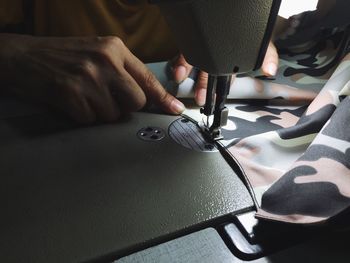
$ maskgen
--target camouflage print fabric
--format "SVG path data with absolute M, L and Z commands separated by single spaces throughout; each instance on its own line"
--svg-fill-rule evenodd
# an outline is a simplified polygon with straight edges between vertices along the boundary
M 265 79 L 256 72 L 254 76 L 244 75 L 238 76 L 232 86 L 229 97 L 242 100 L 229 104 L 230 114 L 228 126 L 223 129 L 224 140 L 219 142 L 239 165 L 252 190 L 257 206 L 257 217 L 262 219 L 301 224 L 316 224 L 324 223 L 350 209 L 350 74 L 349 31 L 347 27 L 350 21 L 350 16 L 336 16 L 334 21 L 329 16 L 318 21 L 313 13 L 307 13 L 291 18 L 292 27 L 278 43 L 280 52 L 279 73 L 274 80 Z M 342 15 L 344 6 L 349 10 L 350 4 L 346 1 L 336 0 L 334 7 L 330 12 L 334 17 L 335 11 Z M 331 26 L 326 26 L 325 21 Z

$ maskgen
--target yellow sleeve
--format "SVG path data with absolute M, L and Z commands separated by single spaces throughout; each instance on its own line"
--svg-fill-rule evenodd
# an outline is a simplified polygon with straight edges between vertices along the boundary
M 2 28 L 8 25 L 15 25 L 19 24 L 24 21 L 23 20 L 23 11 L 22 0 L 0 0 L 0 28 Z

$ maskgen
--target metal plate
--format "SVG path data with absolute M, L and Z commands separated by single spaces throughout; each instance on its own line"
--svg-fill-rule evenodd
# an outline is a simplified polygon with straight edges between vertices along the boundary
M 52 116 L 38 115 L 0 120 L 0 204 L 2 208 L 0 220 L 0 229 L 3 241 L 0 256 L 2 262 L 84 262 L 95 258 L 108 257 L 104 262 L 110 262 L 117 257 L 128 254 L 160 242 L 164 242 L 187 233 L 201 226 L 221 222 L 221 218 L 246 209 L 253 205 L 248 192 L 238 177 L 219 153 L 204 153 L 189 150 L 177 144 L 168 136 L 154 143 L 141 140 L 136 136 L 137 132 L 144 127 L 161 127 L 165 132 L 178 117 L 139 112 L 131 115 L 127 120 L 116 123 L 84 127 L 76 127 L 72 122 L 56 119 Z
M 183 146 L 189 149 L 201 152 L 219 152 L 214 143 L 207 142 L 198 126 L 186 118 L 182 118 L 175 121 L 170 125 L 169 130 L 169 135 L 174 141 Z
M 149 126 L 143 128 L 138 131 L 137 135 L 141 140 L 148 141 L 159 141 L 163 139 L 164 139 L 165 135 L 166 134 L 164 130 L 158 127 L 153 127 Z

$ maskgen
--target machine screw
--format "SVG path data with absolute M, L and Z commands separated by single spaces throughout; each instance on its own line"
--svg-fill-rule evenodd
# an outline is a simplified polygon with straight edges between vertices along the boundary
M 158 141 L 162 140 L 165 136 L 165 133 L 163 129 L 157 127 L 153 127 L 149 126 L 141 129 L 137 132 L 137 135 L 141 140 L 146 141 Z

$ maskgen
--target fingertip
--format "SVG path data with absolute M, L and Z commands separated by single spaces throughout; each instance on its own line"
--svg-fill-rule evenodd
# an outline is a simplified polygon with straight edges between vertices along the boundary
M 269 44 L 264 60 L 262 68 L 262 71 L 265 75 L 270 76 L 274 76 L 276 75 L 278 70 L 279 58 L 278 51 L 276 47 L 272 41 Z
M 200 72 L 198 76 L 197 82 L 195 88 L 195 100 L 198 106 L 202 106 L 205 104 L 207 92 L 208 80 L 208 74 L 204 72 Z
M 268 63 L 263 67 L 263 69 L 264 73 L 269 76 L 275 76 L 277 73 L 278 68 L 276 64 L 272 62 Z
M 195 96 L 195 100 L 198 106 L 203 106 L 205 105 L 206 97 L 206 91 L 208 90 L 204 89 L 200 89 L 196 92 Z
M 180 65 L 174 68 L 174 78 L 175 82 L 179 84 L 183 81 L 184 81 L 187 76 L 187 70 L 185 66 L 181 65 Z
M 175 98 L 174 98 L 171 103 L 170 105 L 170 109 L 171 113 L 176 114 L 180 114 L 184 112 L 186 108 L 184 104 L 180 101 Z

